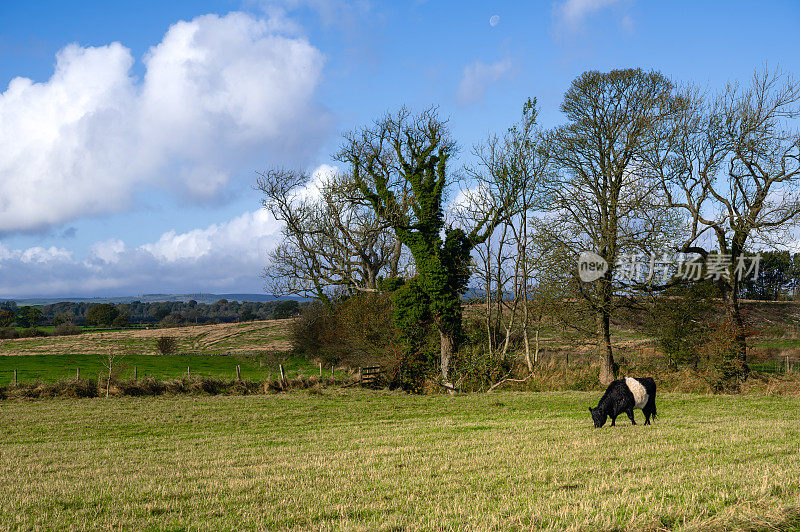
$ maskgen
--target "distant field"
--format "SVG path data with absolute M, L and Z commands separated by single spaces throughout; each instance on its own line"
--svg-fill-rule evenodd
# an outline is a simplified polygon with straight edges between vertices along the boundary
M 48 381 L 74 377 L 78 367 L 83 377 L 97 377 L 109 352 L 124 355 L 116 360 L 126 368 L 122 376 L 132 376 L 135 367 L 140 377 L 149 376 L 164 379 L 176 378 L 186 373 L 188 366 L 193 375 L 233 378 L 236 365 L 240 365 L 243 379 L 263 380 L 268 372 L 277 373 L 277 363 L 282 363 L 289 375 L 314 372 L 316 368 L 308 362 L 296 357 L 289 357 L 288 325 L 291 320 L 272 320 L 266 321 L 161 329 L 150 329 L 102 332 L 89 332 L 72 336 L 0 340 L 0 383 L 5 385 L 11 378 L 15 369 L 21 382 L 38 379 Z M 160 336 L 172 336 L 178 338 L 178 352 L 185 354 L 165 356 L 157 354 L 155 343 Z M 207 354 L 224 354 L 229 356 L 204 356 Z
M 155 354 L 155 340 L 161 336 L 172 336 L 177 338 L 179 343 L 178 351 L 196 353 L 272 353 L 276 351 L 285 351 L 290 348 L 288 326 L 291 320 L 271 320 L 265 321 L 183 327 L 164 329 L 140 329 L 105 332 L 91 332 L 73 336 L 15 339 L 0 340 L 0 355 L 63 354 L 105 354 L 110 351 L 126 354 Z
M 262 529 L 266 528 L 373 529 L 741 529 L 787 530 L 800 528 L 800 399 L 667 394 L 659 400 L 660 419 L 652 427 L 622 423 L 617 428 L 592 429 L 586 407 L 597 400 L 597 394 L 580 392 L 446 396 L 418 396 L 326 388 L 320 392 L 265 396 L 173 397 L 27 401 L 4 402 L 0 415 L 0 529 Z

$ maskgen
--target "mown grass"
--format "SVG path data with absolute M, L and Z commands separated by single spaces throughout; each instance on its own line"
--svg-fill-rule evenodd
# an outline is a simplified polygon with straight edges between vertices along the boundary
M 246 380 L 263 380 L 270 375 L 278 375 L 278 363 L 283 364 L 287 377 L 319 373 L 317 367 L 301 357 L 280 355 L 271 356 L 263 355 L 233 355 L 227 356 L 198 354 L 200 355 L 127 355 L 116 358 L 114 363 L 122 370 L 118 378 L 133 378 L 135 367 L 139 378 L 152 377 L 165 380 L 177 378 L 186 374 L 188 368 L 192 375 L 230 379 L 235 377 L 236 365 L 240 365 L 242 378 Z M 99 374 L 107 374 L 108 370 L 104 365 L 108 359 L 102 355 L 66 355 L 15 355 L 0 356 L 0 385 L 8 384 L 13 378 L 13 371 L 17 370 L 18 383 L 34 381 L 52 382 L 75 377 L 78 367 L 82 378 L 97 378 Z
M 348 529 L 658 529 L 799 528 L 797 508 L 800 491 L 800 399 L 667 394 L 659 399 L 659 420 L 653 425 L 592 429 L 586 407 L 597 400 L 597 393 L 566 392 L 439 396 L 422 396 L 325 388 L 322 392 L 252 396 L 196 396 L 5 402 L 0 408 L 0 528 L 157 529 L 343 528 Z
M 291 320 L 270 320 L 255 322 L 204 325 L 159 329 L 145 329 L 109 330 L 86 332 L 78 335 L 16 339 L 0 339 L 0 355 L 65 355 L 119 353 L 129 355 L 155 354 L 155 343 L 160 336 L 170 336 L 176 338 L 178 352 L 198 354 L 269 354 L 278 351 L 288 351 L 291 346 L 288 340 L 288 328 Z

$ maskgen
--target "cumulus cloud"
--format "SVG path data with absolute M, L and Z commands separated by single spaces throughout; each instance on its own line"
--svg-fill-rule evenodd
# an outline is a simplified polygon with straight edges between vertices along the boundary
M 508 75 L 511 69 L 512 64 L 510 59 L 507 58 L 490 64 L 487 64 L 480 61 L 476 61 L 466 66 L 463 71 L 462 77 L 457 92 L 457 99 L 461 105 L 467 105 L 482 99 L 489 87 Z
M 43 230 L 88 215 L 99 215 L 129 208 L 134 194 L 144 186 L 159 186 L 189 200 L 207 201 L 220 197 L 237 173 L 249 172 L 269 161 L 291 163 L 312 156 L 330 125 L 329 114 L 314 102 L 314 93 L 320 82 L 324 57 L 306 39 L 292 35 L 279 21 L 258 19 L 240 12 L 224 16 L 206 15 L 171 26 L 160 43 L 150 49 L 143 59 L 145 71 L 142 81 L 130 74 L 135 61 L 128 49 L 119 43 L 96 47 L 66 46 L 57 55 L 54 73 L 48 81 L 37 83 L 25 78 L 14 78 L 0 99 L 0 223 L 0 233 Z
M 115 238 L 95 243 L 89 248 L 85 258 L 79 259 L 66 249 L 33 247 L 25 250 L 9 249 L 0 242 L 0 298 L 57 295 L 134 295 L 144 292 L 168 292 L 233 291 L 260 292 L 263 284 L 259 275 L 266 264 L 266 254 L 279 242 L 281 226 L 265 209 L 244 213 L 230 220 L 182 233 L 167 231 L 155 241 L 138 247 L 131 247 Z

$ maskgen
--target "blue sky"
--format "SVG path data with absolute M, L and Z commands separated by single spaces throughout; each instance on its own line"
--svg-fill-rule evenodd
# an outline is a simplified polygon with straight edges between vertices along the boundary
M 154 292 L 259 292 L 266 251 L 279 239 L 279 225 L 259 210 L 260 197 L 252 188 L 257 171 L 278 165 L 324 172 L 342 134 L 404 104 L 416 109 L 438 104 L 462 147 L 460 164 L 469 163 L 469 147 L 516 121 L 526 97 L 537 96 L 544 127 L 560 123 L 559 101 L 572 80 L 585 70 L 636 67 L 658 70 L 680 83 L 690 81 L 713 90 L 730 80 L 745 80 L 762 65 L 800 74 L 799 2 L 583 0 L 508 2 L 250 0 L 242 2 L 144 1 L 134 3 L 15 1 L 0 2 L 0 225 L 0 298 L 46 295 L 71 296 L 133 295 Z

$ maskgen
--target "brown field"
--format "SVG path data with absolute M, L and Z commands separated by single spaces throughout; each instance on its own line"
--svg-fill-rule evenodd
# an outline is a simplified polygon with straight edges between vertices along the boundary
M 193 326 L 164 329 L 152 329 L 103 332 L 89 332 L 74 336 L 12 339 L 0 340 L 0 355 L 44 355 L 105 354 L 112 351 L 122 354 L 157 354 L 155 350 L 155 342 L 158 337 L 169 336 L 177 338 L 179 345 L 178 352 L 205 353 L 251 354 L 285 352 L 290 349 L 288 326 L 292 319 Z

